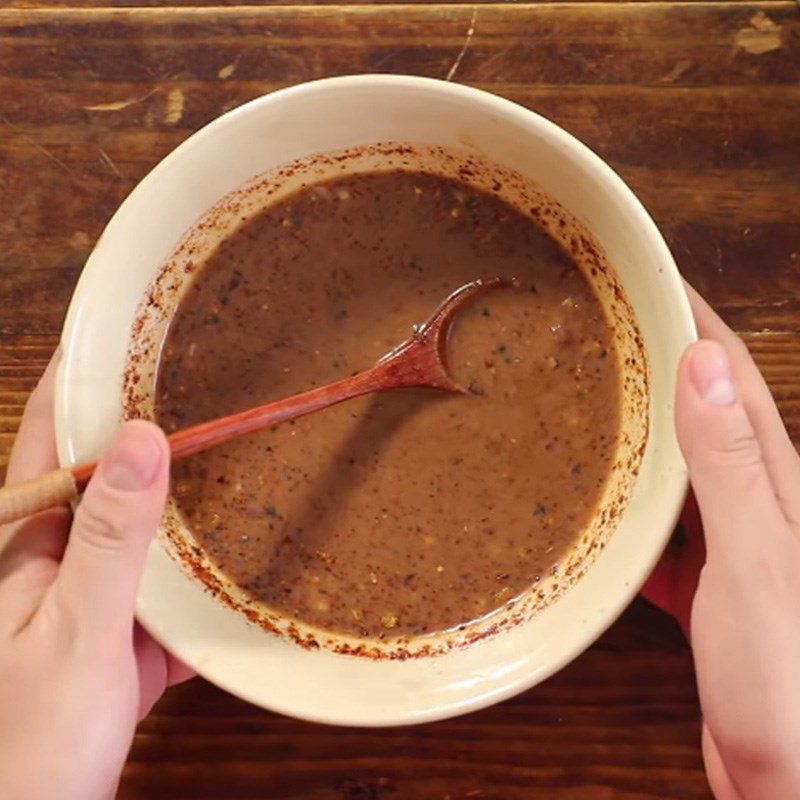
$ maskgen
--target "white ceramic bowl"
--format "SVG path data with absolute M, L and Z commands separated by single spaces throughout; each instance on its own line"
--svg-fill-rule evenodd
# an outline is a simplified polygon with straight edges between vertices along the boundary
M 674 437 L 672 405 L 677 360 L 696 333 L 677 269 L 653 221 L 621 179 L 584 145 L 550 122 L 517 105 L 481 91 L 430 79 L 378 75 L 337 78 L 305 84 L 254 100 L 209 124 L 170 154 L 135 189 L 111 220 L 85 267 L 67 315 L 57 388 L 56 423 L 60 461 L 69 465 L 95 457 L 114 434 L 122 412 L 122 383 L 132 326 L 145 292 L 188 229 L 224 196 L 256 176 L 298 158 L 386 141 L 428 144 L 467 151 L 531 179 L 591 233 L 606 254 L 635 313 L 649 365 L 649 435 L 634 487 L 614 533 L 585 575 L 553 603 L 519 624 L 472 645 L 435 656 L 398 661 L 365 659 L 321 650 L 309 651 L 253 625 L 210 595 L 157 541 L 152 545 L 138 601 L 138 618 L 156 638 L 210 681 L 255 704 L 294 716 L 329 723 L 375 726 L 416 723 L 456 715 L 497 702 L 545 679 L 589 646 L 631 601 L 659 557 L 676 520 L 686 488 L 685 470 Z

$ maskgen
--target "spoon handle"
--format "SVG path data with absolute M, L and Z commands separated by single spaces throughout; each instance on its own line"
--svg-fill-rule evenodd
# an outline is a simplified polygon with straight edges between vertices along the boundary
M 72 470 L 66 468 L 53 471 L 34 479 L 0 489 L 0 524 L 11 522 L 45 510 L 55 506 L 65 505 L 78 497 L 78 490 Z
M 168 437 L 172 458 L 179 459 L 257 430 L 275 425 L 376 390 L 401 385 L 394 377 L 391 367 L 380 363 L 370 369 L 346 379 L 284 399 L 177 431 Z M 53 507 L 70 503 L 84 490 L 96 468 L 97 461 L 72 467 L 56 470 L 25 482 L 0 489 L 0 525 L 18 520 Z
M 449 377 L 442 363 L 438 350 L 438 329 L 429 332 L 424 330 L 417 333 L 369 369 L 338 381 L 289 397 L 177 431 L 168 437 L 173 459 L 178 459 L 206 449 L 219 443 L 288 421 L 362 395 L 382 390 L 397 388 L 425 387 L 463 393 L 463 389 Z
M 271 427 L 342 402 L 346 400 L 384 388 L 393 388 L 385 380 L 386 370 L 381 363 L 367 370 L 351 377 L 286 398 L 227 416 L 218 418 L 177 431 L 168 437 L 173 459 L 178 459 L 206 449 L 222 442 L 239 437 L 260 429 Z

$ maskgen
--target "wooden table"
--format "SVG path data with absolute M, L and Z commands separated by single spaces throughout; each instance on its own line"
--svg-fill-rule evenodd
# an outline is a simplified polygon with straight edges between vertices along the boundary
M 0 11 L 0 463 L 5 463 L 24 402 L 57 342 L 64 312 L 84 260 L 113 211 L 141 177 L 189 134 L 227 109 L 284 85 L 334 74 L 377 71 L 416 73 L 478 85 L 535 109 L 573 132 L 613 165 L 644 201 L 664 233 L 682 270 L 745 337 L 770 382 L 794 438 L 800 441 L 800 9 L 795 2 L 621 2 L 352 5 L 336 0 L 327 5 L 206 5 L 205 0 L 180 0 L 171 8 L 149 0 L 132 9 L 125 0 L 5 0 Z M 198 680 L 171 691 L 139 729 L 119 793 L 124 800 L 206 798 L 513 800 L 520 798 L 709 798 L 699 750 L 699 715 L 689 650 L 672 622 L 639 600 L 595 646 L 553 679 L 509 702 L 463 718 L 411 729 L 366 731 L 320 727 L 261 712 Z

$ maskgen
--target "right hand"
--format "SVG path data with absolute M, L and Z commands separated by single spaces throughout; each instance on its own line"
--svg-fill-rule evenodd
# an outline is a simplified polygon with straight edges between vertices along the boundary
M 688 348 L 680 365 L 676 402 L 676 429 L 699 509 L 706 549 L 690 527 L 689 540 L 680 552 L 668 551 L 644 593 L 672 613 L 689 629 L 703 715 L 703 753 L 710 786 L 719 800 L 797 800 L 800 796 L 800 461 L 765 382 L 742 341 L 721 320 L 694 290 L 688 290 L 702 339 Z

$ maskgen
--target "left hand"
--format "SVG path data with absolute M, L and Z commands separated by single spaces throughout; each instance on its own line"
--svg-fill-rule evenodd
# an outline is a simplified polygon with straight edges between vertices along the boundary
M 126 422 L 99 465 L 73 520 L 67 508 L 54 509 L 0 528 L 0 742 L 0 797 L 18 800 L 105 800 L 113 798 L 138 720 L 145 716 L 167 687 L 193 674 L 159 645 L 134 621 L 135 597 L 149 544 L 163 513 L 168 486 L 169 452 L 164 434 L 150 422 Z M 27 404 L 8 467 L 7 484 L 21 482 L 57 468 L 53 416 L 54 358 Z

